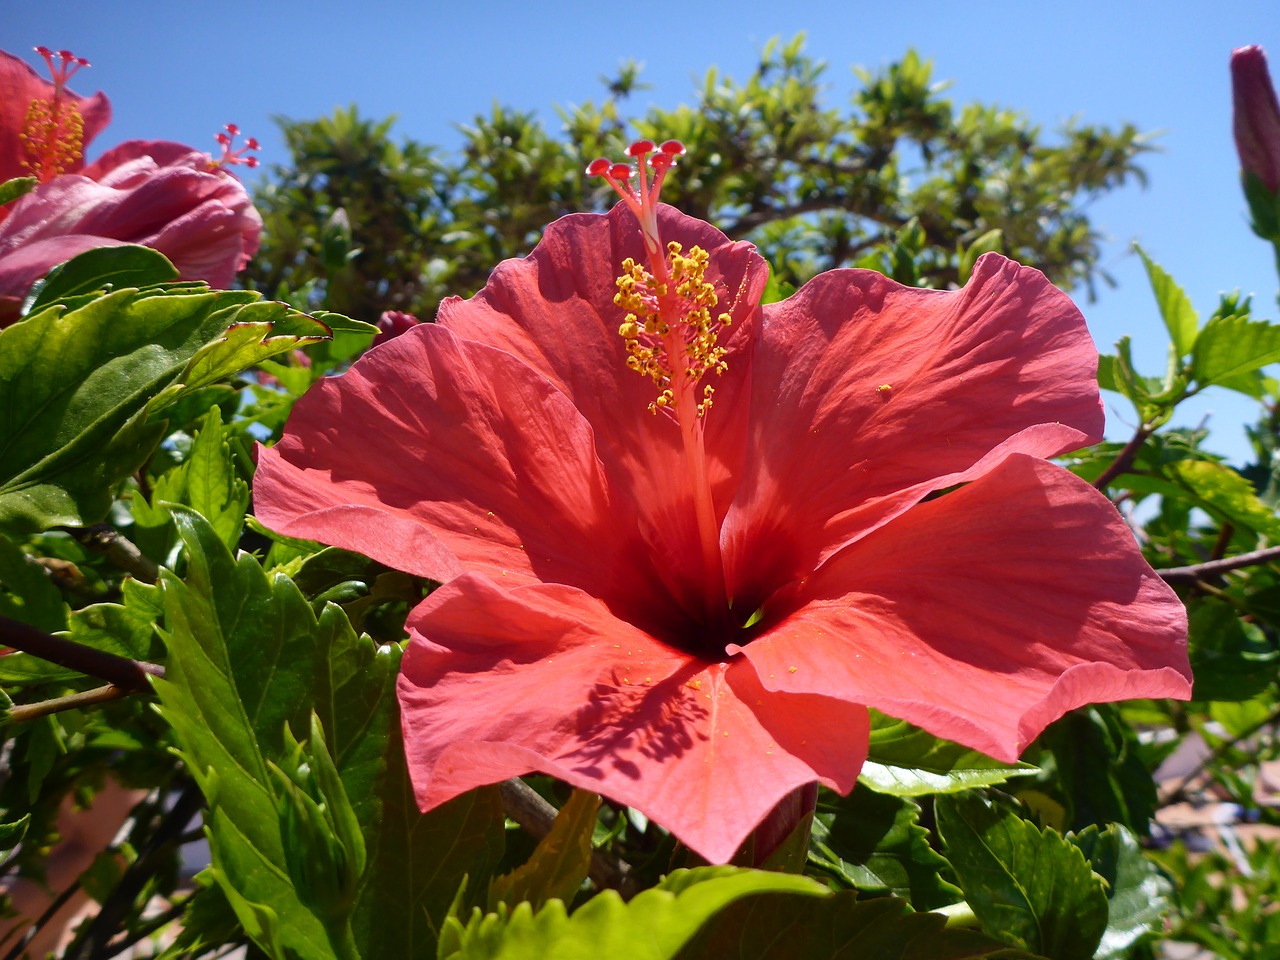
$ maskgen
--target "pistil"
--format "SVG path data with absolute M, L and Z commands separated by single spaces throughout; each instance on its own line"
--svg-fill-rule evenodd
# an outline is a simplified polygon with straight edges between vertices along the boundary
M 82 158 L 84 141 L 83 118 L 75 101 L 65 96 L 67 81 L 80 69 L 90 65 L 86 59 L 74 56 L 68 49 L 55 52 L 40 45 L 34 49 L 46 60 L 53 82 L 52 97 L 34 99 L 29 103 L 19 137 L 23 154 L 22 165 L 43 183 L 69 170 Z
M 704 440 L 705 417 L 712 404 L 713 387 L 702 382 L 710 374 L 724 372 L 726 350 L 717 343 L 720 331 L 731 322 L 729 315 L 713 313 L 718 301 L 713 285 L 704 279 L 709 255 L 696 245 L 687 251 L 675 240 L 663 247 L 657 220 L 658 195 L 667 172 L 685 149 L 676 140 L 655 147 L 651 141 L 639 141 L 627 149 L 638 169 L 600 159 L 588 166 L 588 174 L 600 176 L 612 185 L 638 218 L 645 247 L 647 266 L 628 258 L 623 263 L 615 301 L 626 313 L 618 331 L 627 345 L 627 366 L 654 382 L 658 394 L 648 409 L 674 421 L 680 431 L 685 462 L 687 466 L 704 575 L 705 625 L 715 635 L 725 635 L 734 627 L 725 585 L 718 523 L 712 498 Z

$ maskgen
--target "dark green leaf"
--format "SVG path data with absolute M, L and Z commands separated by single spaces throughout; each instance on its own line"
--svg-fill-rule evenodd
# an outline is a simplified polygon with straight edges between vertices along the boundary
M 164 423 L 150 422 L 148 407 L 160 392 L 175 400 L 184 390 L 207 385 L 236 366 L 219 345 L 245 337 L 244 331 L 222 336 L 233 321 L 249 316 L 280 316 L 281 306 L 257 303 L 257 294 L 248 291 L 121 289 L 69 310 L 55 304 L 0 332 L 0 529 L 27 532 L 59 525 L 83 525 L 103 519 L 111 502 L 112 487 L 146 461 L 164 434 Z M 284 350 L 297 341 L 288 337 L 272 337 L 273 349 Z M 263 324 L 253 324 L 259 340 L 270 328 Z M 220 364 L 208 363 L 212 355 L 224 361 Z
M 912 725 L 873 712 L 869 754 L 859 777 L 860 783 L 878 792 L 907 797 L 950 792 L 1002 783 L 1010 778 L 1036 772 L 1030 764 L 1007 765 L 956 743 L 939 739 Z
M 1172 908 L 1172 886 L 1157 866 L 1144 856 L 1134 835 L 1119 825 L 1111 824 L 1102 830 L 1092 827 L 1068 838 L 1081 849 L 1094 871 L 1106 881 L 1109 906 L 1107 925 L 1093 960 L 1125 960 L 1136 943 L 1162 930 L 1164 918 Z
M 858 902 L 854 891 L 845 891 L 820 899 L 777 893 L 764 894 L 739 900 L 713 916 L 677 955 L 678 960 L 792 960 L 799 957 L 826 960 L 959 960 L 978 957 L 1006 960 L 1030 956 L 975 931 L 945 929 L 945 918 L 934 913 L 912 913 L 903 901 L 888 897 Z
M 974 793 L 940 796 L 936 802 L 937 823 L 949 858 L 967 900 L 987 933 L 1008 943 L 1054 960 L 1091 960 L 1107 925 L 1107 898 L 1100 880 L 1094 875 L 1081 850 L 1052 829 L 1041 829 Z
M 1190 659 L 1194 680 L 1193 695 L 1197 701 L 1243 701 L 1255 697 L 1274 682 L 1280 669 L 1280 650 L 1256 624 L 1242 620 L 1235 606 L 1212 598 L 1198 598 L 1190 607 Z M 1260 607 L 1270 599 L 1260 592 L 1249 599 Z M 1263 614 L 1269 619 L 1276 614 L 1268 607 Z
M 299 900 L 286 872 L 274 781 L 268 774 L 268 761 L 281 765 L 291 746 L 284 730 L 307 731 L 312 710 L 318 715 L 356 820 L 363 828 L 368 865 L 350 924 L 363 956 L 426 956 L 464 874 L 482 881 L 500 853 L 503 821 L 496 789 L 472 792 L 424 816 L 416 809 L 404 762 L 394 690 L 400 650 L 357 637 L 340 609 L 329 604 L 317 616 L 293 583 L 282 575 L 268 576 L 248 554 L 235 561 L 207 521 L 183 507 L 172 508 L 189 556 L 185 583 L 165 574 L 166 623 L 170 653 L 166 681 L 158 684 L 163 710 L 209 802 L 208 824 L 217 882 L 260 947 L 270 950 L 273 937 L 301 957 L 327 956 L 330 948 L 321 925 Z
M 93 248 L 56 267 L 33 287 L 25 312 L 29 315 L 55 303 L 75 297 L 132 287 L 141 288 L 177 280 L 179 272 L 168 259 L 154 249 L 137 245 Z
M 0 823 L 0 852 L 6 852 L 17 846 L 23 840 L 30 822 L 30 814 L 26 814 L 19 819 L 10 823 Z
M 0 535 L 0 614 L 24 622 L 50 633 L 65 629 L 68 609 L 61 593 L 44 568 L 12 542 Z
M 943 906 L 961 899 L 960 891 L 942 878 L 941 873 L 947 866 L 947 861 L 929 845 L 927 831 L 918 824 L 919 806 L 913 801 L 856 787 L 847 798 L 823 793 L 812 829 L 810 863 L 835 875 L 862 893 L 890 893 L 908 900 L 915 910 L 927 910 Z

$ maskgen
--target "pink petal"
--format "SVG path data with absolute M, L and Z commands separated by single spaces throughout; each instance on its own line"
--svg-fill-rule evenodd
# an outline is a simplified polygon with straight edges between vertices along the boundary
M 962 291 L 908 289 L 870 271 L 838 270 L 818 276 L 785 302 L 766 306 L 753 371 L 751 429 L 741 490 L 727 517 L 723 538 L 730 591 L 740 603 L 761 604 L 773 586 L 803 575 L 836 550 L 936 489 L 947 486 L 995 447 L 1032 426 L 1046 425 L 1023 436 L 1019 451 L 1046 458 L 1100 439 L 1104 416 L 1096 383 L 1097 354 L 1076 306 L 1038 272 L 995 255 L 985 255 Z
M 595 431 L 598 452 L 610 481 L 630 510 L 652 552 L 663 559 L 668 588 L 691 610 L 702 610 L 703 573 L 691 500 L 689 475 L 678 431 L 666 418 L 646 412 L 657 393 L 653 384 L 627 368 L 624 342 L 617 332 L 625 314 L 613 301 L 625 257 L 646 263 L 638 223 L 621 203 L 607 216 L 582 214 L 565 217 L 549 226 L 542 241 L 528 258 L 500 263 L 483 290 L 469 301 L 448 300 L 441 304 L 439 322 L 459 335 L 504 349 L 528 363 L 568 396 Z M 714 379 L 717 414 L 723 405 L 726 414 L 705 421 L 711 486 L 721 517 L 733 495 L 740 466 L 746 423 L 733 409 L 741 407 L 750 382 L 750 351 L 767 269 L 750 244 L 732 242 L 708 224 L 661 206 L 658 220 L 664 242 L 679 241 L 686 250 L 698 244 L 712 254 L 707 279 L 715 284 L 721 301 L 716 310 L 729 312 L 734 320 L 722 344 L 729 349 L 727 374 Z
M 609 613 L 602 603 L 572 588 L 546 584 L 505 590 L 479 576 L 469 575 L 439 589 L 412 613 L 409 626 L 413 636 L 398 683 L 407 756 L 419 806 L 428 810 L 470 789 L 535 770 L 641 810 L 711 862 L 725 862 L 782 796 L 817 779 L 847 793 L 865 756 L 868 720 L 864 709 L 827 698 L 766 693 L 747 664 L 707 664 L 677 652 Z
M 24 150 L 20 139 L 27 117 L 27 112 L 33 100 L 51 98 L 54 90 L 52 82 L 42 77 L 25 61 L 4 51 L 0 51 L 0 182 L 32 174 L 23 164 Z M 111 116 L 110 103 L 102 91 L 91 97 L 82 97 L 67 89 L 63 95 L 79 109 L 83 122 L 83 148 L 87 146 L 108 123 Z M 75 172 L 83 166 L 83 159 L 70 167 L 66 172 Z M 0 207 L 0 221 L 7 215 L 8 208 Z
M 401 570 L 443 581 L 474 569 L 511 584 L 537 580 L 573 584 L 594 594 L 641 623 L 679 619 L 623 509 L 614 502 L 597 460 L 592 431 L 563 394 L 526 365 L 500 350 L 458 338 L 443 326 L 424 323 L 374 350 L 342 377 L 321 381 L 296 404 L 284 440 L 260 454 L 254 497 L 257 516 L 275 531 L 356 550 Z
M 1150 697 L 1188 698 L 1190 690 L 1185 611 L 1174 592 L 1149 568 L 1112 504 L 1081 479 L 1051 464 L 1016 453 L 977 482 L 913 509 L 838 554 L 765 617 L 766 631 L 744 649 L 769 689 L 821 694 L 863 703 L 1009 762 L 1054 719 L 1082 704 Z

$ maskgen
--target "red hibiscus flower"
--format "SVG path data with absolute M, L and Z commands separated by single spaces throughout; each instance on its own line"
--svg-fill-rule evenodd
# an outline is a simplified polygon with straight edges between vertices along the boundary
M 644 166 L 653 144 L 641 142 L 639 188 L 624 185 L 628 167 L 594 164 L 626 197 L 609 215 L 572 215 L 552 224 L 530 257 L 501 263 L 476 298 L 442 303 L 438 323 L 420 325 L 365 355 L 344 377 L 323 381 L 298 403 L 282 442 L 261 453 L 256 484 L 257 515 L 275 530 L 353 549 L 443 585 L 414 610 L 399 688 L 406 748 L 419 804 L 426 810 L 475 787 L 538 770 L 640 809 L 710 861 L 724 862 L 781 798 L 815 780 L 846 793 L 854 784 L 868 747 L 868 705 L 1010 762 L 1049 722 L 1083 703 L 1190 694 L 1185 611 L 1148 565 L 1109 500 L 1047 458 L 1098 440 L 1102 426 L 1094 349 L 1077 308 L 1038 272 L 987 254 L 963 291 L 907 289 L 871 271 L 832 270 L 781 303 L 758 306 L 768 269 L 752 247 L 657 202 L 657 188 L 678 149 L 668 143 Z
M 257 249 L 263 224 L 242 184 L 227 168 L 238 163 L 257 164 L 243 153 L 256 147 L 254 140 L 237 152 L 230 149 L 235 127 L 219 135 L 223 156 L 215 161 L 208 154 L 177 143 L 161 141 L 127 141 L 86 166 L 83 160 L 84 147 L 108 121 L 111 110 L 103 94 L 86 100 L 65 87 L 70 75 L 88 63 L 64 50 L 56 54 L 38 47 L 50 66 L 54 82 L 43 80 L 23 61 L 0 50 L 0 179 L 34 175 L 41 181 L 34 191 L 0 209 L 0 328 L 14 321 L 30 285 L 56 265 L 92 248 L 138 243 L 158 250 L 173 262 L 183 280 L 203 280 L 216 287 L 227 287 Z

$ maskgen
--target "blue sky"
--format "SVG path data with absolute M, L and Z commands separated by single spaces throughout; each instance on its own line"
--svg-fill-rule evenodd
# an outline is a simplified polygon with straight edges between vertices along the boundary
M 808 32 L 808 51 L 827 62 L 828 103 L 842 106 L 857 83 L 849 67 L 886 65 L 912 46 L 935 63 L 935 77 L 952 81 L 949 93 L 958 103 L 980 100 L 1019 110 L 1049 129 L 1072 117 L 1088 123 L 1133 124 L 1157 132 L 1162 152 L 1148 157 L 1149 188 L 1132 187 L 1095 205 L 1090 215 L 1111 238 L 1103 262 L 1121 286 L 1081 306 L 1102 349 L 1127 332 L 1148 374 L 1164 370 L 1164 335 L 1139 262 L 1128 250 L 1136 239 L 1181 282 L 1203 314 L 1213 311 L 1220 290 L 1254 292 L 1256 316 L 1276 320 L 1277 277 L 1269 248 L 1248 231 L 1230 128 L 1229 53 L 1236 46 L 1259 42 L 1271 52 L 1273 73 L 1280 74 L 1280 12 L 1274 0 L 1147 0 L 1079 0 L 1069 4 L 846 1 L 717 3 L 455 2 L 256 2 L 228 0 L 200 5 L 157 0 L 0 0 L 0 48 L 28 57 L 34 44 L 70 49 L 93 63 L 72 85 L 79 92 L 107 91 L 115 119 L 95 144 L 97 151 L 129 138 L 172 139 L 213 149 L 213 133 L 230 120 L 261 139 L 265 164 L 285 159 L 271 116 L 314 118 L 351 102 L 372 118 L 397 114 L 396 132 L 450 150 L 461 142 L 456 127 L 500 102 L 557 121 L 553 105 L 600 98 L 599 78 L 630 57 L 646 64 L 634 110 L 690 101 L 696 81 L 710 67 L 745 80 L 768 38 Z M 1252 415 L 1250 405 L 1213 392 L 1187 406 L 1182 423 L 1210 416 L 1217 449 L 1242 457 L 1240 422 Z M 1131 428 L 1132 412 L 1118 402 L 1109 405 L 1109 436 L 1125 437 Z

